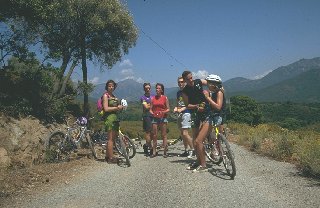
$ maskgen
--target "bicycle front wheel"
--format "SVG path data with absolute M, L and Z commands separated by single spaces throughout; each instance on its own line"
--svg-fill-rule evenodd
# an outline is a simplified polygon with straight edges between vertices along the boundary
M 214 164 L 218 165 L 223 161 L 222 154 L 220 152 L 218 146 L 219 148 L 219 143 L 218 141 L 213 144 L 204 144 L 205 153 L 208 159 Z
M 66 161 L 70 160 L 70 154 L 72 149 L 72 145 L 68 138 L 67 137 L 66 133 L 65 133 L 61 131 L 54 131 L 53 133 L 49 135 L 45 142 L 45 149 L 46 147 L 45 157 L 47 162 L 53 162 Z
M 228 175 L 229 175 L 231 179 L 235 179 L 234 178 L 236 175 L 236 169 L 234 157 L 234 153 L 232 151 L 229 143 L 226 138 L 223 134 L 219 134 L 218 137 L 218 138 L 220 141 L 220 149 L 222 153 L 223 163 Z
M 117 139 L 116 144 L 119 144 L 118 147 L 119 148 L 118 151 L 125 159 L 128 166 L 129 168 L 131 165 L 128 153 L 127 152 L 123 137 L 124 136 L 119 136 Z

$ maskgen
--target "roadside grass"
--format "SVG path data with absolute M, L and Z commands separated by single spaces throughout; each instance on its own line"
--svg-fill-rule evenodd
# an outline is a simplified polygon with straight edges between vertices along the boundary
M 233 135 L 232 141 L 249 149 L 260 154 L 282 161 L 290 162 L 296 164 L 299 169 L 305 174 L 315 177 L 320 178 L 320 134 L 314 131 L 308 130 L 291 131 L 280 127 L 274 124 L 263 124 L 253 127 L 245 124 L 229 123 L 228 127 Z

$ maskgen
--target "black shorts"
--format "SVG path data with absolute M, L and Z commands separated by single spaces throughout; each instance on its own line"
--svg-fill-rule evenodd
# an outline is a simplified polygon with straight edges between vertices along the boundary
M 152 130 L 152 117 L 150 116 L 143 116 L 143 131 L 146 132 L 151 132 Z

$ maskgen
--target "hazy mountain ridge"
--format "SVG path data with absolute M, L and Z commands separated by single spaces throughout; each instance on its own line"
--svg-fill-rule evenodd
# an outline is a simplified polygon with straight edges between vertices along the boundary
M 240 92 L 232 92 L 228 94 L 228 96 L 241 95 L 246 95 L 251 97 L 260 102 L 285 102 L 287 101 L 299 103 L 311 103 L 320 102 L 320 69 L 313 69 L 302 73 L 295 77 L 262 89 L 254 91 Z
M 286 66 L 282 66 L 274 70 L 263 77 L 261 79 L 253 80 L 242 78 L 234 78 L 224 82 L 224 86 L 226 90 L 231 93 L 236 92 L 245 92 L 258 90 L 274 85 L 283 81 L 288 80 L 297 76 L 312 69 L 320 69 L 320 57 L 310 59 L 302 59 Z
M 320 77 L 320 57 L 310 59 L 302 59 L 286 66 L 279 67 L 260 79 L 252 80 L 241 77 L 233 78 L 224 82 L 223 84 L 226 90 L 227 98 L 236 95 L 246 95 L 251 97 L 260 102 L 283 102 L 287 101 L 296 102 L 320 102 L 320 83 L 319 85 Z M 143 89 L 143 84 L 131 79 L 129 79 L 119 82 L 115 94 L 118 98 L 124 98 L 130 101 L 139 101 L 139 99 L 144 92 Z M 105 84 L 101 84 L 96 86 L 95 90 L 89 95 L 94 99 L 99 97 L 104 93 Z M 176 93 L 179 87 L 173 87 L 171 88 L 165 88 L 165 94 L 171 99 L 175 99 Z M 152 92 L 155 93 L 155 89 L 152 85 Z

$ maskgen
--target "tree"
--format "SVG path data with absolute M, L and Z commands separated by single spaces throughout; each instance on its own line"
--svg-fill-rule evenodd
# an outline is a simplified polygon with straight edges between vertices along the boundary
M 20 20 L 23 16 L 23 21 L 27 23 L 24 28 L 34 34 L 34 40 L 38 40 L 46 51 L 46 57 L 57 61 L 61 61 L 61 65 L 56 77 L 55 86 L 52 93 L 53 97 L 63 96 L 65 83 L 69 80 L 73 70 L 80 62 L 81 63 L 83 74 L 83 85 L 87 85 L 87 78 L 88 74 L 87 65 L 87 60 L 97 62 L 101 64 L 101 70 L 105 65 L 109 70 L 118 61 L 120 60 L 123 55 L 128 53 L 129 49 L 135 45 L 138 35 L 138 31 L 133 22 L 133 19 L 126 7 L 118 0 L 59 0 L 55 1 L 45 0 L 32 0 L 28 1 L 10 0 L 5 1 L 9 2 L 7 7 L 12 12 L 4 12 L 5 8 L 0 10 L 1 14 L 0 19 L 11 19 Z M 84 90 L 84 107 L 85 115 L 88 115 L 88 91 Z M 68 76 L 64 76 L 68 65 L 70 66 Z M 89 89 L 89 87 L 84 87 L 83 89 Z
M 230 98 L 231 112 L 226 116 L 228 116 L 228 120 L 232 120 L 236 122 L 245 123 L 249 124 L 250 125 L 256 125 L 260 123 L 261 123 L 262 115 L 258 108 L 258 105 L 255 100 L 247 96 L 235 96 Z

